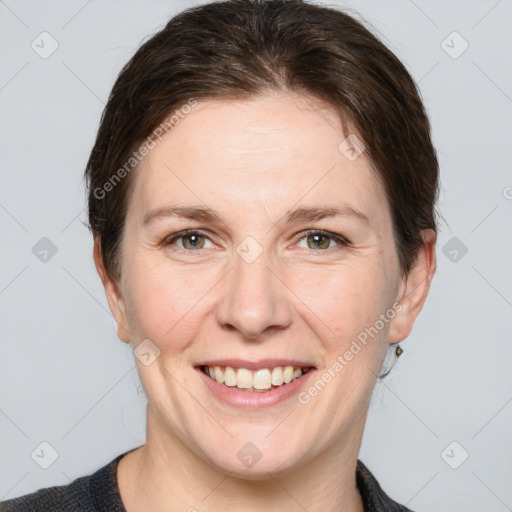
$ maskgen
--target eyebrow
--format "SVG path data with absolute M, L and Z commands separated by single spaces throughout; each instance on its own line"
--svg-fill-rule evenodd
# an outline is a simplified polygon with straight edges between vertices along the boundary
M 284 216 L 285 223 L 290 224 L 301 222 L 314 222 L 325 218 L 334 217 L 352 217 L 369 224 L 369 218 L 362 212 L 349 205 L 343 205 L 336 207 L 303 207 L 288 211 Z M 188 207 L 168 206 L 155 209 L 145 214 L 143 221 L 144 226 L 152 223 L 158 219 L 168 217 L 178 217 L 191 220 L 195 220 L 212 223 L 224 223 L 221 217 L 216 211 L 206 207 Z

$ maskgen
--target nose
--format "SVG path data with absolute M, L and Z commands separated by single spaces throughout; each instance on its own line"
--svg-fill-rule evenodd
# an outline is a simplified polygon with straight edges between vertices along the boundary
M 235 252 L 233 256 L 233 269 L 226 275 L 220 299 L 216 309 L 216 317 L 219 324 L 224 330 L 238 331 L 243 338 L 251 340 L 260 340 L 271 332 L 281 330 L 291 325 L 293 309 L 289 301 L 290 291 L 277 271 L 269 265 L 269 260 L 265 255 L 265 250 L 256 260 L 250 263 L 246 261 Z

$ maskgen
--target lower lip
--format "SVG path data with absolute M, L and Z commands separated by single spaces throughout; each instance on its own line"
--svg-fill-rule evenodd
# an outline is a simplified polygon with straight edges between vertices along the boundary
M 243 408 L 255 409 L 274 406 L 294 396 L 304 387 L 315 370 L 311 370 L 297 379 L 265 392 L 253 392 L 237 390 L 236 386 L 231 387 L 221 384 L 207 376 L 200 368 L 196 368 L 200 375 L 200 377 L 213 394 L 220 400 L 232 406 Z

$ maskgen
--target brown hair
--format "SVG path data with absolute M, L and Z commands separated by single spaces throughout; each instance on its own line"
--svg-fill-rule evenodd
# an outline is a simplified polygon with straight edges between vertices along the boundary
M 344 124 L 349 121 L 363 141 L 367 155 L 384 187 L 392 215 L 395 244 L 402 273 L 407 274 L 415 263 L 422 240 L 419 230 L 431 228 L 437 231 L 435 206 L 438 196 L 438 162 L 430 134 L 430 125 L 416 85 L 404 66 L 392 52 L 360 22 L 339 9 L 311 4 L 301 0 L 225 0 L 187 9 L 170 20 L 165 27 L 145 42 L 122 69 L 111 91 L 85 171 L 88 190 L 89 228 L 100 243 L 104 265 L 110 277 L 120 277 L 120 247 L 133 174 L 137 161 L 133 156 L 143 142 L 153 140 L 154 131 L 172 112 L 193 100 L 205 98 L 244 99 L 272 90 L 287 90 L 320 98 L 335 108 Z

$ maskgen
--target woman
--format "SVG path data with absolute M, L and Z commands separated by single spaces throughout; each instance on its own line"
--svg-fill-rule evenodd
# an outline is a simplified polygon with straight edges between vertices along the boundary
M 425 301 L 436 264 L 435 252 L 438 164 L 430 136 L 430 126 L 413 80 L 398 59 L 360 23 L 341 11 L 296 0 L 229 0 L 185 10 L 145 43 L 122 70 L 112 90 L 86 170 L 89 193 L 89 220 L 94 239 L 94 257 L 121 340 L 132 344 L 141 381 L 148 399 L 146 444 L 121 455 L 89 477 L 84 475 L 67 486 L 46 489 L 3 503 L 4 510 L 213 511 L 223 510 L 408 511 L 389 497 L 358 456 L 372 392 L 388 352 L 401 353 L 398 343 L 407 337 Z

